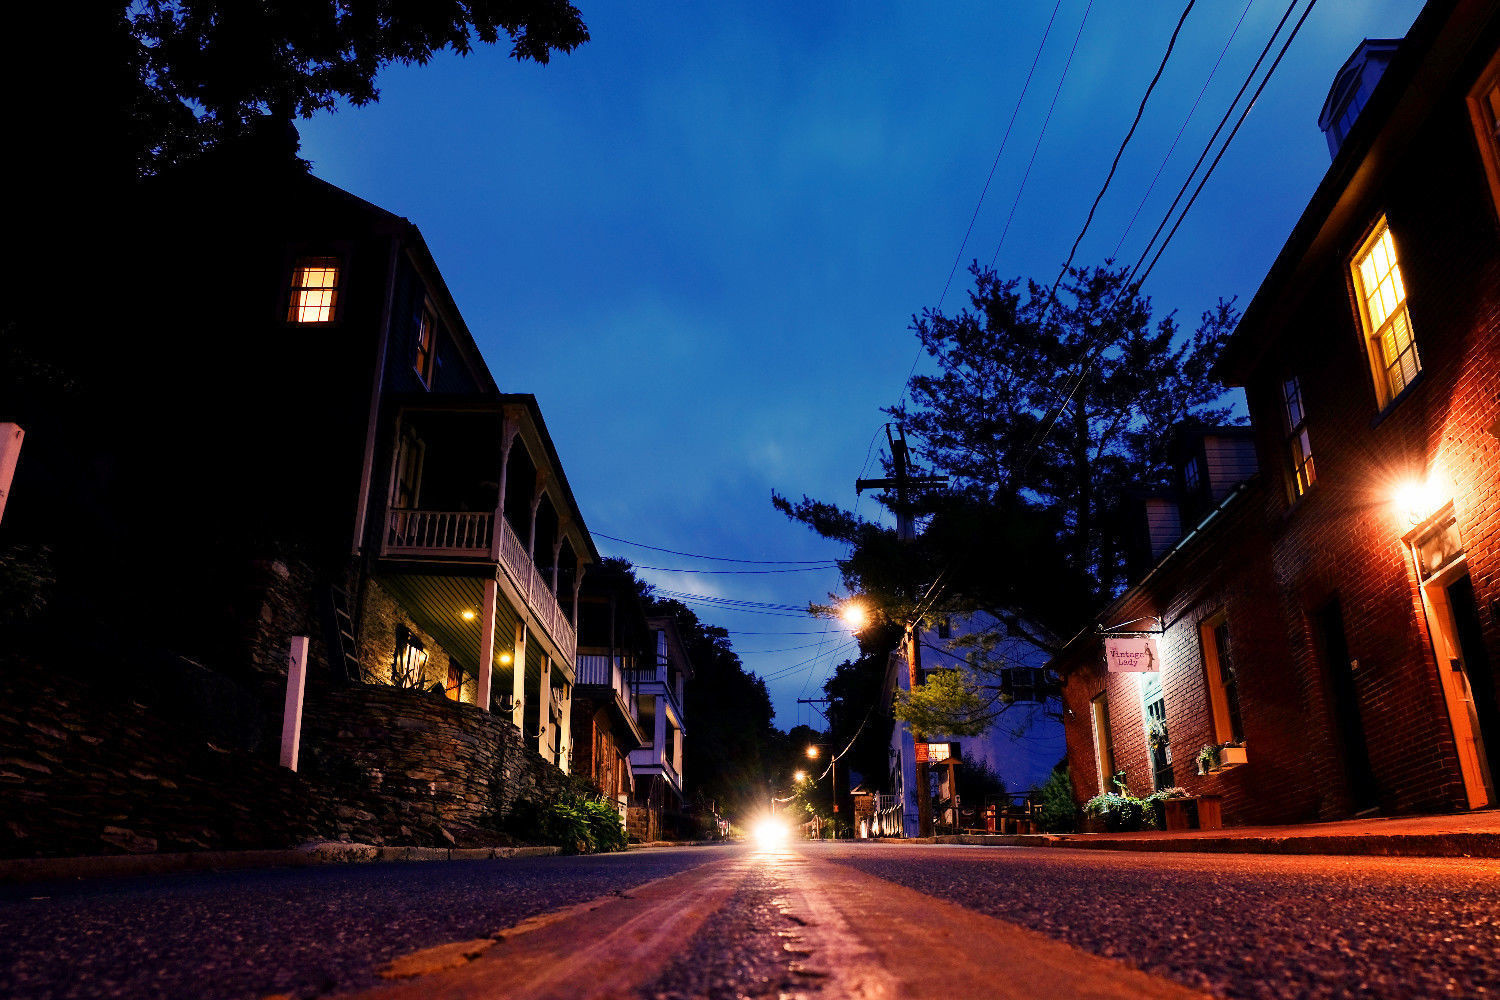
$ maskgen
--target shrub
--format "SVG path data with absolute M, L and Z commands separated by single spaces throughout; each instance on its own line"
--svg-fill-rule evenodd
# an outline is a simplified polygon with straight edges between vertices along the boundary
M 1074 798 L 1074 792 L 1068 768 L 1064 766 L 1052 771 L 1047 781 L 1038 791 L 1038 824 L 1044 832 L 1073 832 L 1077 826 L 1077 808 Z
M 608 802 L 565 794 L 556 800 L 548 803 L 539 803 L 529 800 L 518 801 L 509 816 L 506 825 L 508 830 L 520 838 L 560 847 L 564 853 L 579 854 L 625 850 L 627 842 L 625 829 L 616 808 Z

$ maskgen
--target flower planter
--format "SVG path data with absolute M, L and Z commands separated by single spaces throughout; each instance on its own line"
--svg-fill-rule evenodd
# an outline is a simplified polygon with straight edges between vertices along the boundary
M 1196 816 L 1194 800 L 1189 798 L 1165 799 L 1162 804 L 1164 812 L 1164 826 L 1167 831 L 1187 830 L 1193 827 Z
M 1221 768 L 1227 769 L 1243 765 L 1248 762 L 1246 747 L 1225 746 L 1221 750 Z

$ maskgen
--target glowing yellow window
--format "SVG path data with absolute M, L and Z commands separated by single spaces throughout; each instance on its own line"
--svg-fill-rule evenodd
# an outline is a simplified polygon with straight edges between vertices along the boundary
M 335 318 L 339 288 L 339 263 L 336 257 L 311 257 L 298 259 L 293 275 L 288 316 L 288 321 L 296 323 L 328 323 Z
M 1496 206 L 1500 209 L 1500 52 L 1497 52 L 1472 89 L 1467 101 L 1481 157 Z
M 1405 389 L 1421 370 L 1421 363 L 1407 308 L 1405 288 L 1393 240 L 1386 220 L 1382 219 L 1356 258 L 1353 269 L 1372 366 L 1383 406 Z

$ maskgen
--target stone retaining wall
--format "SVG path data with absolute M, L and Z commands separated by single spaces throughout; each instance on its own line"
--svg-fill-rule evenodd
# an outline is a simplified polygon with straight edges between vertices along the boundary
M 525 744 L 510 718 L 481 711 L 477 706 L 457 703 L 439 694 L 405 691 L 377 685 L 353 685 L 345 687 L 320 687 L 310 690 L 304 714 L 303 749 L 305 771 L 343 788 L 359 812 L 353 818 L 375 823 L 387 840 L 400 843 L 469 844 L 490 840 L 518 800 L 550 801 L 563 792 L 570 779 Z

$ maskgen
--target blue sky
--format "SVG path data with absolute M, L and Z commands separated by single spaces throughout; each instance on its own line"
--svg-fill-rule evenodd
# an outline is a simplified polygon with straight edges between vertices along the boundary
M 842 553 L 771 509 L 771 490 L 855 505 L 853 485 L 917 354 L 910 316 L 937 303 L 1053 7 L 1052 2 L 658 4 L 578 1 L 594 40 L 545 67 L 517 64 L 495 47 L 381 75 L 382 100 L 303 123 L 303 152 L 319 175 L 418 224 L 503 390 L 536 393 L 581 507 L 602 551 L 647 565 L 703 569 L 736 568 L 622 545 L 598 534 L 684 551 L 748 559 L 827 560 Z M 1095 1 L 1003 248 L 996 245 L 1088 1 L 1063 0 L 964 254 L 1009 273 L 1051 279 L 1065 258 L 1182 10 L 1177 3 Z M 1421 7 L 1413 0 L 1320 3 L 1147 285 L 1159 312 L 1175 308 L 1189 324 L 1221 295 L 1248 301 L 1330 161 L 1315 120 L 1334 73 L 1362 38 L 1402 36 Z M 1110 256 L 1242 11 L 1246 0 L 1200 0 L 1077 257 L 1088 264 Z M 746 664 L 768 677 L 780 727 L 818 722 L 795 698 L 814 695 L 849 648 L 840 630 L 800 615 L 735 612 L 697 604 L 703 619 L 730 629 Z M 1285 7 L 1279 0 L 1255 0 L 1120 255 L 1133 262 Z M 736 574 L 643 572 L 665 589 L 801 607 L 839 589 L 835 572 Z M 966 301 L 963 267 L 943 303 L 950 310 Z

